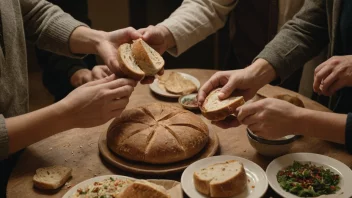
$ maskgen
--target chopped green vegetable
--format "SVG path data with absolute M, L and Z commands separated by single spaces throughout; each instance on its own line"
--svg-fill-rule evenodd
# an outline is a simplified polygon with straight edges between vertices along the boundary
M 112 181 L 115 181 L 114 178 L 110 177 L 111 182 Z
M 286 191 L 296 195 L 300 197 L 316 197 L 322 195 L 333 194 L 340 189 L 338 185 L 340 181 L 340 176 L 334 173 L 330 170 L 323 167 L 318 167 L 309 163 L 305 164 L 295 161 L 292 165 L 284 169 L 279 171 L 277 175 L 277 180 L 281 187 Z

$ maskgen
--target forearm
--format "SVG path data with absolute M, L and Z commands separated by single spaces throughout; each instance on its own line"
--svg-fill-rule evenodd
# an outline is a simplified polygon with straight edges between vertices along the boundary
M 343 114 L 339 114 L 326 112 L 322 112 L 311 110 L 305 109 L 301 109 L 300 115 L 297 122 L 299 125 L 299 131 L 297 131 L 297 135 L 301 135 L 319 138 L 325 140 L 338 143 L 345 144 L 345 131 L 347 115 Z
M 177 56 L 179 55 L 195 44 L 206 38 L 208 36 L 214 33 L 219 29 L 226 23 L 227 17 L 230 11 L 236 6 L 237 0 L 185 0 L 182 4 L 171 16 L 158 25 L 164 25 L 172 34 L 175 39 L 176 43 L 175 47 L 169 50 L 172 55 Z
M 59 102 L 52 105 L 42 109 L 26 114 L 6 119 L 5 124 L 7 129 L 9 140 L 9 153 L 11 154 L 34 143 L 46 138 L 57 133 L 67 130 L 73 127 L 73 125 L 70 121 L 70 118 L 65 115 L 64 108 L 62 107 L 60 102 Z
M 71 35 L 69 42 L 71 52 L 77 54 L 97 54 L 97 47 L 103 39 L 107 40 L 107 33 L 102 31 L 94 30 L 87 27 L 82 26 L 77 28 L 76 28 Z
M 252 75 L 256 77 L 255 83 L 255 87 L 262 87 L 267 84 L 268 84 L 277 78 L 277 76 L 276 72 L 271 64 L 267 61 L 263 59 L 257 59 L 257 60 L 245 69 L 249 70 L 249 74 L 254 74 Z

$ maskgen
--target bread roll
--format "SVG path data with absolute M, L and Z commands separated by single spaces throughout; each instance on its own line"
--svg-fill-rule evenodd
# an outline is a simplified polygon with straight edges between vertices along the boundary
M 196 115 L 186 110 L 170 105 L 157 103 L 147 105 L 130 109 L 124 111 L 121 116 L 110 125 L 107 135 L 107 143 L 109 148 L 116 154 L 130 160 L 156 164 L 162 164 L 176 162 L 187 159 L 200 152 L 207 143 L 209 138 L 207 125 Z

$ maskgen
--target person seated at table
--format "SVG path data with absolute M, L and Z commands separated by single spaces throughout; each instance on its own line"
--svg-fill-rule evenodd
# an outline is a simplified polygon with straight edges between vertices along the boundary
M 348 151 L 352 153 L 352 71 L 352 1 L 344 0 L 334 1 L 313 0 L 307 1 L 297 15 L 291 20 L 287 22 L 278 34 L 255 59 L 253 63 L 245 69 L 219 72 L 210 78 L 199 90 L 198 99 L 200 105 L 210 91 L 218 87 L 222 87 L 219 99 L 226 99 L 231 93 L 236 92 L 244 96 L 246 100 L 252 98 L 260 88 L 269 83 L 282 82 L 300 66 L 329 44 L 329 54 L 330 58 L 315 69 L 313 88 L 316 93 L 328 96 L 333 96 L 332 100 L 334 113 L 314 111 L 297 107 L 286 102 L 275 99 L 265 99 L 237 108 L 237 119 L 228 119 L 217 124 L 223 127 L 235 126 L 239 123 L 246 125 L 256 134 L 265 138 L 278 138 L 290 134 L 294 134 L 317 137 L 326 140 L 346 145 Z
M 168 18 L 155 26 L 150 26 L 139 30 L 143 35 L 143 39 L 160 53 L 167 51 L 174 56 L 179 56 L 191 47 L 217 31 L 224 26 L 227 20 L 229 32 L 229 46 L 224 66 L 220 69 L 241 69 L 249 65 L 253 59 L 275 35 L 277 32 L 286 21 L 292 18 L 294 14 L 298 12 L 305 0 L 246 0 L 242 1 L 236 0 L 184 0 L 181 6 L 174 11 Z M 301 79 L 303 69 L 300 68 L 288 79 L 279 86 L 295 91 L 299 90 L 308 97 L 312 97 L 313 89 L 302 86 L 313 81 L 311 75 L 303 75 L 302 80 Z M 313 73 L 314 67 L 322 61 L 321 55 L 305 65 L 305 71 L 309 73 Z M 302 84 L 300 88 L 300 80 Z
M 141 37 L 140 33 L 131 27 L 110 32 L 98 31 L 89 28 L 84 24 L 75 20 L 69 15 L 65 13 L 58 7 L 44 0 L 1 0 L 0 5 L 0 124 L 0 150 L 1 188 L 4 188 L 12 165 L 8 164 L 12 155 L 27 146 L 59 132 L 78 127 L 92 127 L 102 124 L 115 117 L 119 116 L 128 103 L 129 97 L 137 83 L 133 80 L 124 78 L 119 68 L 116 53 L 119 45 Z M 100 55 L 104 62 L 114 74 L 102 79 L 88 83 L 76 89 L 61 101 L 33 112 L 28 113 L 28 77 L 26 61 L 25 39 L 35 44 L 39 48 L 63 55 L 80 58 L 86 54 L 95 54 Z M 3 195 L 5 189 L 0 189 Z
M 74 89 L 88 82 L 106 77 L 112 73 L 106 65 L 98 65 L 95 56 L 91 54 L 86 56 L 82 59 L 77 59 L 60 55 L 36 48 L 36 54 L 38 63 L 43 71 L 42 78 L 43 84 L 48 91 L 55 97 L 55 101 L 59 101 L 69 94 Z M 48 0 L 48 1 L 57 5 L 65 12 L 69 14 L 77 20 L 82 22 L 90 26 L 91 22 L 88 16 L 88 4 L 87 0 L 77 0 L 73 1 L 69 0 Z

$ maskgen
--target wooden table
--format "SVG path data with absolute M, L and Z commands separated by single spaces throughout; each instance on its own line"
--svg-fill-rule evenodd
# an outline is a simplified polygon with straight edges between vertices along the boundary
M 98 175 L 115 174 L 125 175 L 140 178 L 147 178 L 149 176 L 133 175 L 115 168 L 104 161 L 99 154 L 97 143 L 101 132 L 107 130 L 110 122 L 97 127 L 86 129 L 73 129 L 56 135 L 39 142 L 28 147 L 20 157 L 16 166 L 9 180 L 7 191 L 9 198 L 15 198 L 24 196 L 27 197 L 61 197 L 68 191 L 68 185 L 56 192 L 43 192 L 33 188 L 32 178 L 37 168 L 48 166 L 61 164 L 73 168 L 73 179 L 69 182 L 72 186 L 82 181 Z M 249 144 L 244 126 L 224 130 L 214 126 L 213 129 L 217 132 L 220 142 L 219 154 L 224 155 L 233 155 L 243 157 L 253 161 L 259 165 L 265 170 L 267 166 L 273 159 L 265 157 L 258 154 Z M 331 143 L 313 138 L 304 137 L 295 142 L 291 152 L 309 152 L 323 154 L 341 161 L 352 168 L 352 156 L 347 153 L 342 145 Z M 176 99 L 163 98 L 152 93 L 146 85 L 138 85 L 131 97 L 128 108 L 152 102 L 177 103 Z M 327 108 L 296 93 L 277 87 L 267 85 L 257 92 L 262 96 L 270 97 L 279 94 L 289 94 L 297 96 L 301 98 L 305 104 L 306 108 L 323 111 L 330 111 Z M 217 71 L 211 70 L 187 69 L 180 69 L 176 71 L 188 73 L 198 78 L 202 84 Z M 155 177 L 151 176 L 148 178 L 162 178 L 180 180 L 181 173 L 179 174 Z M 269 189 L 265 197 L 273 196 L 274 197 L 279 197 Z

